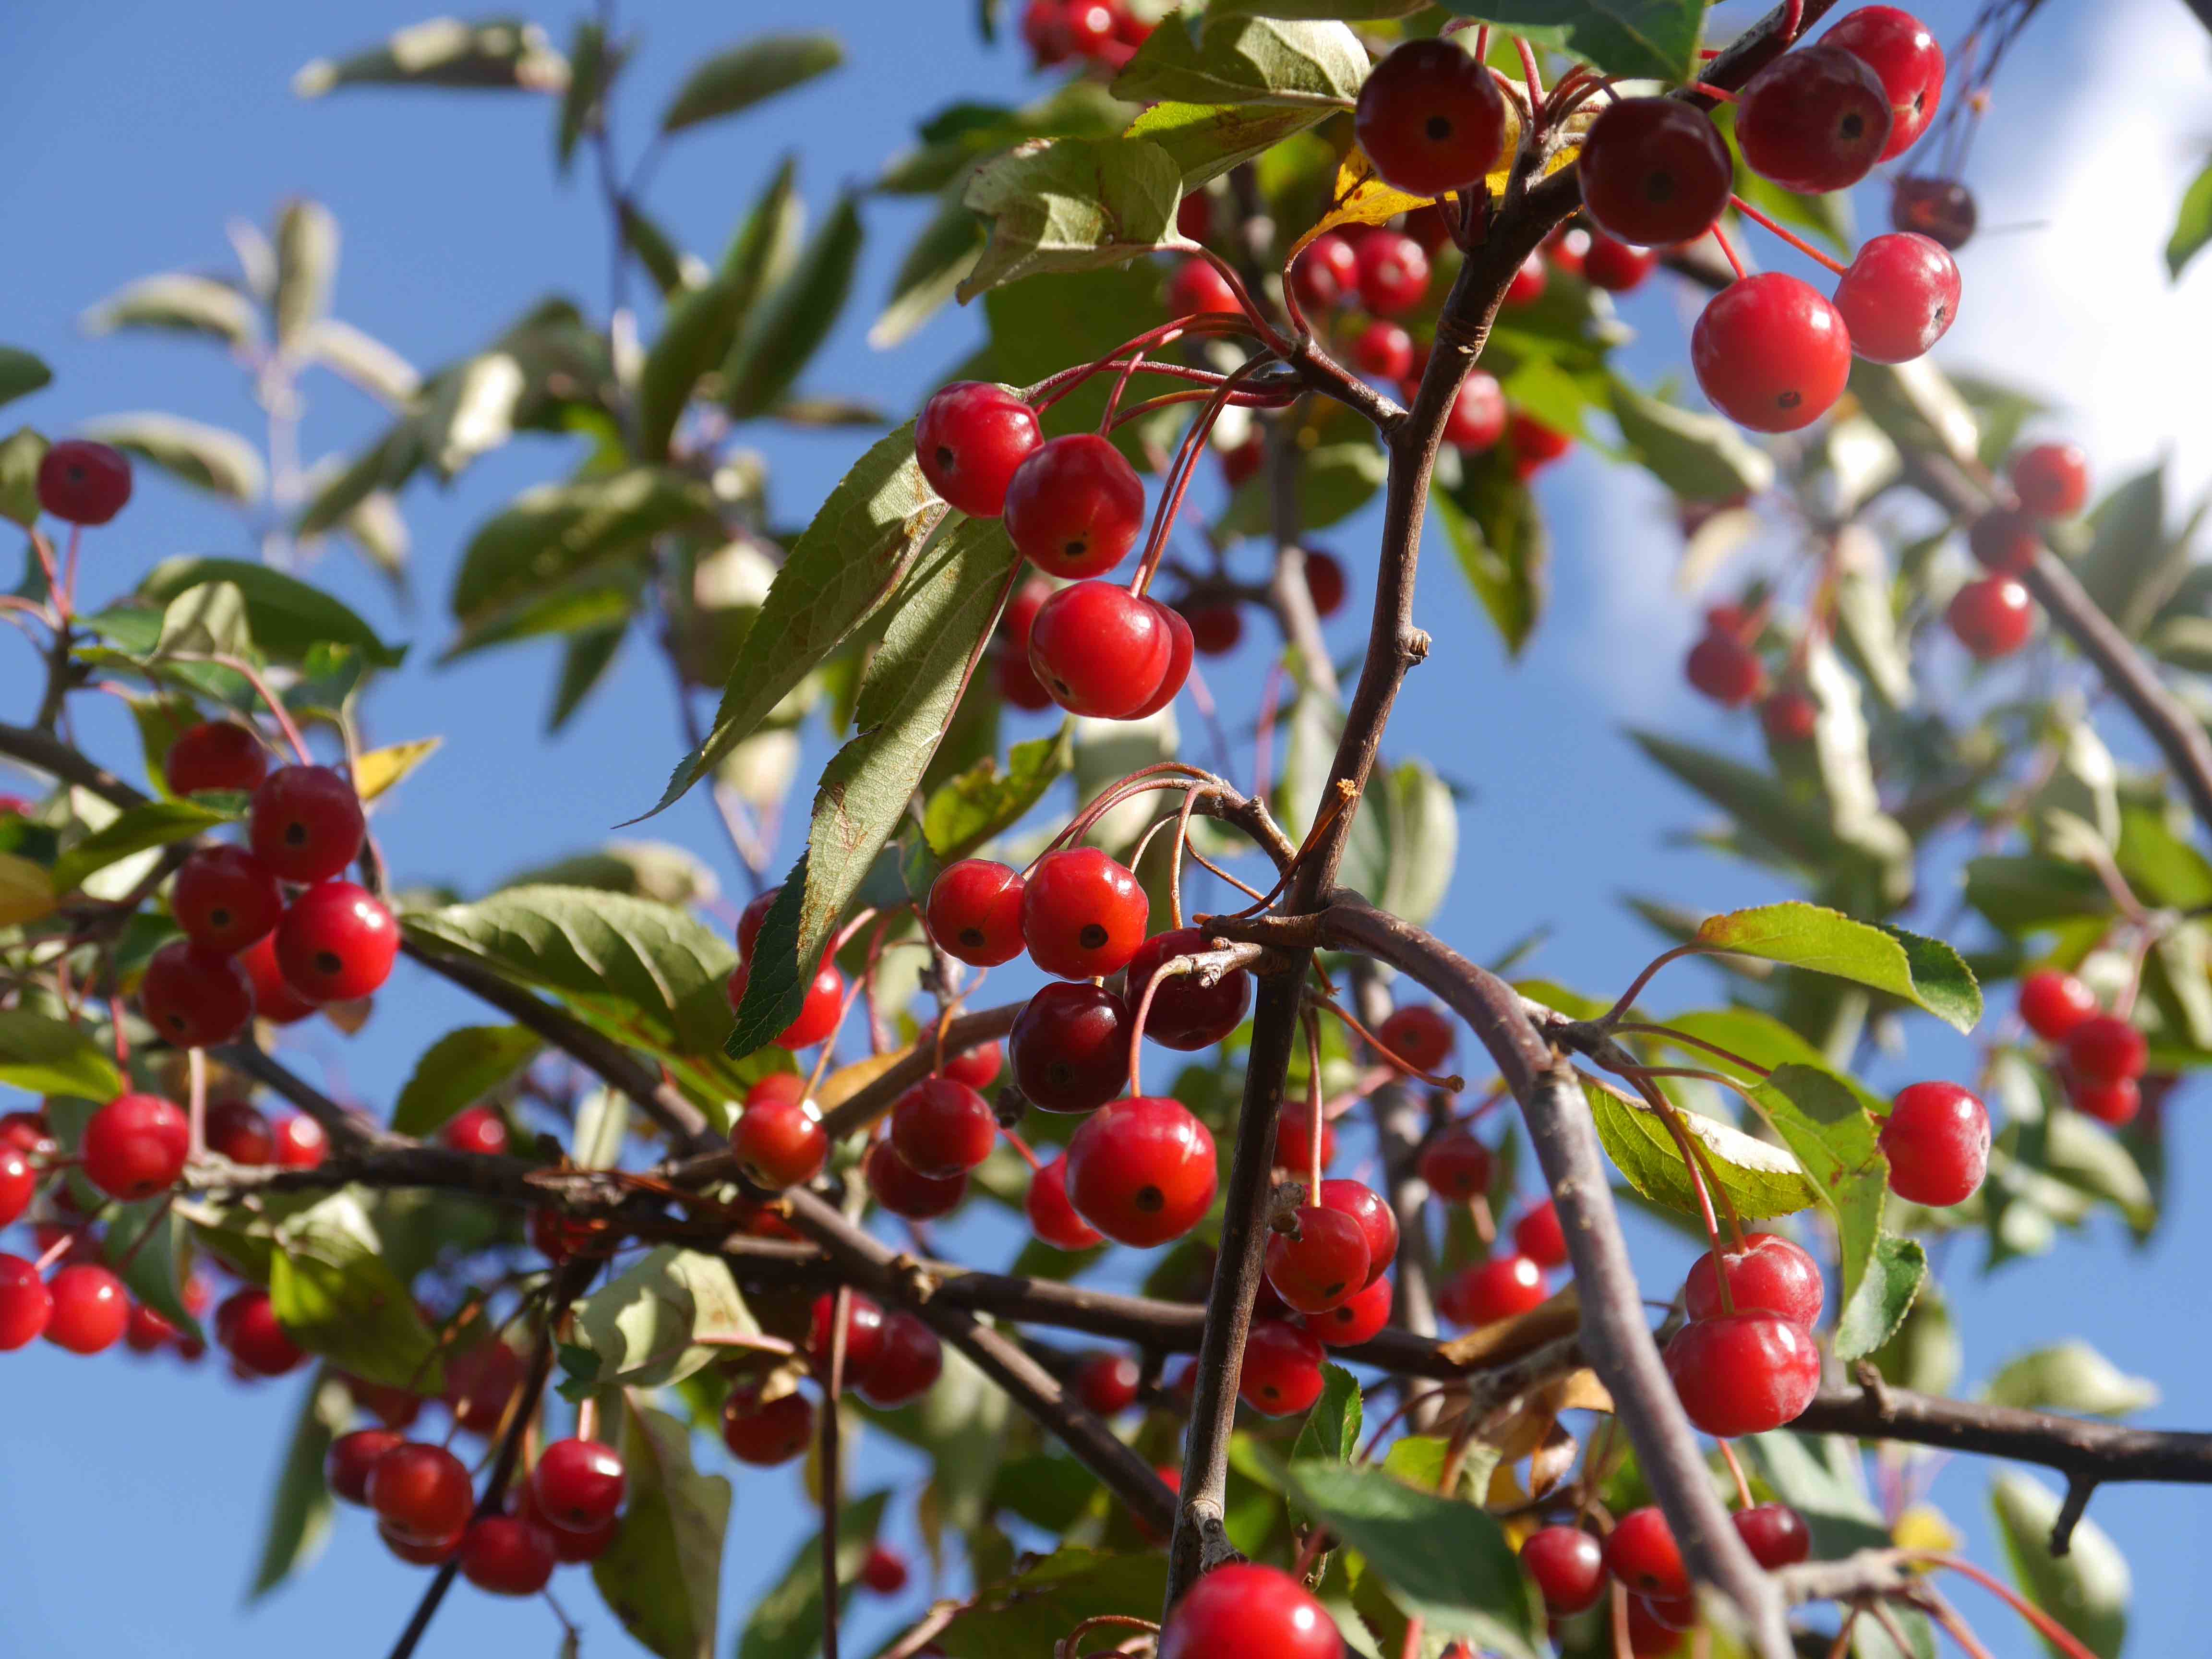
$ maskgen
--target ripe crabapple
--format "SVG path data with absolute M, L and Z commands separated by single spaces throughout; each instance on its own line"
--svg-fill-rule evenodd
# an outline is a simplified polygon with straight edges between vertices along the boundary
M 1036 411 L 1013 392 L 988 382 L 957 382 L 937 392 L 924 407 L 915 428 L 916 458 L 925 478 L 939 495 L 957 509 L 976 517 L 995 518 L 1004 510 L 1009 483 L 1017 469 L 1042 442 Z
M 1212 1202 L 1218 1182 L 1214 1139 L 1206 1127 L 1176 1100 L 1157 1097 L 1133 1097 L 1113 1102 L 1085 1120 L 1070 1140 L 1066 1155 L 1068 1197 L 1079 1215 L 1108 1237 L 1138 1249 L 1150 1248 L 1181 1237 L 1201 1220 Z
M 1504 100 L 1486 67 L 1453 40 L 1439 38 L 1409 40 L 1394 48 L 1368 75 L 1360 90 L 1354 114 L 1355 136 L 1382 180 L 1410 194 L 1431 198 L 1460 190 L 1490 173 L 1503 149 L 1506 118 Z
M 1912 1202 L 1939 1207 L 1960 1204 L 1978 1188 L 1986 1173 L 1992 1135 L 1988 1114 L 1981 1101 L 1965 1089 L 1946 1081 L 1915 1083 L 1898 1093 L 1880 1134 L 1880 1147 L 1890 1163 L 1890 1189 Z

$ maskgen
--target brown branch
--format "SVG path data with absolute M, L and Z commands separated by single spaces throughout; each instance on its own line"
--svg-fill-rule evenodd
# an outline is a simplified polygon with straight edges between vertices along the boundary
M 408 1144 L 404 1138 L 393 1135 L 364 1114 L 343 1107 L 252 1042 L 241 1042 L 211 1051 L 222 1064 L 252 1077 L 321 1125 L 338 1148 L 385 1148 Z
M 823 1128 L 833 1143 L 870 1126 L 907 1090 L 931 1074 L 936 1062 L 938 1047 L 926 1030 L 903 1058 L 823 1115 Z M 945 1055 L 955 1055 L 1006 1036 L 1026 1003 L 1013 1003 L 959 1016 L 947 1024 L 942 1046 Z

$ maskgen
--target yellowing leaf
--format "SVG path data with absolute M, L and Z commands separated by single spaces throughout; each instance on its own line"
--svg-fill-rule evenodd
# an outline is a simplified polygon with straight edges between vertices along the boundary
M 1470 1369 L 1501 1363 L 1525 1353 L 1556 1338 L 1571 1334 L 1580 1327 L 1579 1297 L 1572 1282 L 1535 1309 L 1475 1329 L 1443 1346 L 1441 1352 L 1453 1364 Z
M 21 925 L 41 919 L 53 912 L 57 902 L 53 884 L 46 868 L 15 854 L 0 854 L 0 926 Z
M 1328 209 L 1317 222 L 1301 236 L 1291 252 L 1291 259 L 1321 235 L 1346 225 L 1382 225 L 1395 216 L 1427 205 L 1431 199 L 1401 191 L 1384 183 L 1376 173 L 1366 153 L 1355 145 L 1340 164 Z
M 358 794 L 365 801 L 375 799 L 399 782 L 442 744 L 442 738 L 434 737 L 380 748 L 361 755 L 354 766 L 354 780 Z
M 837 1070 L 824 1078 L 816 1094 L 817 1104 L 824 1113 L 848 1100 L 913 1055 L 915 1045 L 909 1045 L 863 1059 Z

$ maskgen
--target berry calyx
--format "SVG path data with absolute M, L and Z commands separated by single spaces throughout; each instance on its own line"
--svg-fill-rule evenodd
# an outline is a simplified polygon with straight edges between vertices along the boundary
M 227 1042 L 243 1030 L 252 1016 L 254 1006 L 249 980 L 235 957 L 203 950 L 184 939 L 174 940 L 157 950 L 149 962 L 138 992 L 141 1010 L 149 1022 L 167 1041 L 179 1048 L 204 1048 Z
M 2024 512 L 2042 519 L 2066 519 L 2079 514 L 2087 504 L 2090 483 L 2087 457 L 2078 446 L 2060 441 L 2035 445 L 2018 452 L 2009 463 L 2009 477 Z
M 459 1550 L 460 1571 L 471 1584 L 493 1594 L 513 1596 L 534 1595 L 545 1589 L 556 1564 L 550 1538 L 541 1528 L 511 1516 L 489 1516 L 468 1523 Z
M 1513 1225 L 1512 1238 L 1516 1250 L 1547 1269 L 1566 1266 L 1570 1255 L 1554 1201 L 1548 1199 L 1530 1207 Z
M 1384 1048 L 1419 1071 L 1436 1073 L 1451 1055 L 1455 1036 L 1449 1018 L 1431 1005 L 1415 1003 L 1399 1007 L 1385 1018 L 1376 1034 Z
M 1142 1370 L 1133 1357 L 1117 1352 L 1101 1352 L 1086 1356 L 1078 1367 L 1073 1379 L 1075 1393 L 1085 1407 L 1100 1417 L 1110 1418 L 1127 1409 L 1137 1400 Z
M 268 774 L 268 753 L 258 738 L 247 726 L 227 720 L 198 723 L 182 732 L 171 744 L 163 761 L 163 775 L 172 793 L 183 797 L 207 789 L 252 793 Z
M 942 1371 L 943 1352 L 939 1339 L 933 1329 L 914 1315 L 898 1310 L 884 1318 L 882 1341 L 874 1364 L 858 1387 L 868 1402 L 888 1410 L 919 1398 L 934 1386 Z
M 877 1200 L 890 1212 L 909 1220 L 929 1220 L 952 1212 L 965 1196 L 967 1182 L 965 1174 L 943 1178 L 923 1176 L 911 1169 L 886 1142 L 879 1142 L 871 1148 L 863 1167 L 867 1182 Z
M 1719 1287 L 1724 1278 L 1734 1312 L 1766 1311 L 1808 1328 L 1817 1322 L 1824 1304 L 1824 1284 L 1819 1267 L 1807 1252 L 1787 1238 L 1768 1233 L 1752 1233 L 1745 1237 L 1742 1249 L 1723 1251 L 1717 1266 L 1711 1250 L 1697 1258 L 1686 1277 L 1684 1288 L 1685 1309 L 1690 1321 L 1711 1320 L 1729 1310 L 1723 1305 Z
M 1379 1279 L 1395 1259 L 1400 1238 L 1398 1222 L 1387 1200 L 1360 1181 L 1338 1178 L 1323 1180 L 1316 1200 L 1322 1207 L 1349 1216 L 1358 1227 L 1367 1248 L 1369 1259 L 1364 1284 L 1371 1285 Z
M 380 988 L 389 976 L 399 945 L 398 927 L 390 911 L 365 889 L 351 882 L 333 879 L 316 884 L 293 900 L 275 934 L 277 961 L 284 977 L 301 995 L 319 1001 L 340 1001 L 369 995 Z
M 551 1526 L 576 1534 L 594 1531 L 613 1518 L 621 1507 L 628 1489 L 624 1461 L 611 1447 L 595 1440 L 574 1437 L 548 1444 L 531 1474 L 530 1486 L 535 1513 Z
M 1956 320 L 1961 280 L 1952 256 L 1934 239 L 1911 233 L 1891 233 L 1865 241 L 1834 289 L 1834 304 L 1847 330 L 1853 351 L 1866 361 L 1887 364 L 1904 362 L 1924 355 Z
M 1243 1353 L 1238 1390 L 1240 1399 L 1255 1411 L 1269 1417 L 1285 1417 L 1306 1412 L 1318 1397 L 1324 1384 L 1322 1368 L 1326 1354 L 1319 1340 L 1302 1327 L 1282 1319 L 1256 1318 L 1252 1322 Z
M 1217 1170 L 1213 1137 L 1205 1126 L 1176 1100 L 1158 1097 L 1133 1097 L 1114 1102 L 1086 1120 L 1070 1140 L 1066 1155 L 1068 1196 L 1078 1214 L 1107 1237 L 1137 1249 L 1150 1248 L 1181 1237 L 1203 1218 L 1216 1194 Z
M 1187 1052 L 1206 1048 L 1230 1036 L 1243 1020 L 1251 994 L 1250 975 L 1243 969 L 1232 969 L 1209 987 L 1193 973 L 1154 979 L 1162 965 L 1173 958 L 1206 951 L 1210 943 L 1200 929 L 1184 928 L 1166 931 L 1146 939 L 1127 965 L 1125 1002 L 1133 1010 L 1142 1003 L 1147 984 L 1155 984 L 1145 1024 L 1145 1036 L 1165 1048 Z
M 1134 719 L 1169 678 L 1176 645 L 1171 612 L 1163 605 L 1112 583 L 1086 580 L 1054 592 L 1044 602 L 1032 624 L 1028 649 L 1029 665 L 1052 700 L 1073 714 L 1107 719 Z
M 1024 1210 L 1036 1237 L 1060 1251 L 1074 1252 L 1091 1249 L 1104 1243 L 1104 1236 L 1078 1215 L 1067 1196 L 1065 1158 L 1055 1158 L 1034 1171 L 1024 1199 Z
M 1111 975 L 1127 966 L 1144 943 L 1149 906 L 1142 886 L 1127 869 L 1096 848 L 1075 847 L 1045 854 L 1035 864 L 1023 893 L 1022 933 L 1032 959 L 1043 971 L 1070 980 Z
M 404 1443 L 404 1435 L 386 1427 L 354 1431 L 334 1440 L 325 1455 L 324 1469 L 325 1483 L 334 1497 L 348 1503 L 363 1506 L 368 1503 L 368 1480 L 374 1464 L 390 1451 Z
M 1692 1585 L 1680 1547 L 1663 1514 L 1656 1507 L 1644 1506 L 1620 1516 L 1603 1546 L 1606 1567 L 1612 1575 L 1636 1594 L 1670 1600 L 1689 1595 Z
M 182 1172 L 188 1154 L 189 1125 L 185 1111 L 167 1099 L 149 1094 L 127 1093 L 101 1106 L 86 1123 L 81 1146 L 84 1176 L 103 1193 L 127 1202 L 151 1197 L 171 1188 Z
M 969 965 L 989 968 L 1012 960 L 1022 952 L 1021 908 L 1024 883 L 1019 872 L 994 860 L 970 858 L 946 866 L 932 884 L 927 903 L 927 921 L 932 939 L 948 954 Z
M 1091 1112 L 1116 1097 L 1127 1084 L 1131 1013 L 1116 993 L 1084 980 L 1047 984 L 1032 995 L 1015 1020 L 1008 1039 L 1014 1085 L 1031 1104 L 1045 1111 L 1069 1113 Z
M 2034 518 L 2021 509 L 1996 507 L 1982 514 L 1968 528 L 1968 547 L 1974 558 L 1984 568 L 1999 574 L 2018 576 L 2033 567 L 2044 547 L 2039 526 Z
M 1446 415 L 1443 433 L 1443 441 L 1465 453 L 1479 453 L 1494 447 L 1504 434 L 1510 415 L 1500 383 L 1487 371 L 1478 368 L 1469 370 Z
M 778 1188 L 806 1183 L 820 1173 L 826 1161 L 829 1144 L 812 1101 L 780 1090 L 762 1093 L 758 1084 L 748 1094 L 744 1109 L 730 1130 L 731 1148 L 747 1175 L 762 1187 Z
M 1978 660 L 1993 660 L 2010 654 L 2024 645 L 2033 629 L 2034 607 L 2026 587 L 2008 576 L 1991 575 L 1962 586 L 1946 609 L 1946 620 L 1954 635 Z
M 1992 1134 L 1984 1103 L 1966 1089 L 1945 1081 L 1915 1083 L 1898 1093 L 1880 1134 L 1880 1146 L 1890 1164 L 1889 1187 L 1899 1196 L 1917 1203 L 1940 1207 L 1958 1204 L 1978 1190 L 1986 1173 Z
M 1873 70 L 1850 52 L 1825 43 L 1789 52 L 1768 64 L 1745 85 L 1735 105 L 1735 134 L 1746 162 L 1754 173 L 1800 194 L 1818 194 L 1846 188 L 1863 179 L 1887 150 L 1894 121 L 1887 92 Z
M 790 1391 L 764 1401 L 757 1386 L 734 1387 L 724 1403 L 721 1435 L 727 1449 L 740 1462 L 754 1467 L 774 1467 L 802 1456 L 812 1437 L 814 1412 L 806 1397 Z
M 918 1174 L 939 1180 L 962 1175 L 982 1164 L 996 1144 L 999 1127 L 990 1105 L 975 1090 L 942 1076 L 924 1079 L 901 1095 L 890 1112 L 890 1142 L 898 1158 Z
M 1345 1644 L 1327 1609 L 1287 1572 L 1255 1563 L 1235 1562 L 1215 1568 L 1198 1580 L 1169 1613 L 1161 1632 L 1157 1659 L 1342 1659 Z
M 1267 1278 L 1287 1307 L 1300 1314 L 1320 1314 L 1336 1307 L 1368 1285 L 1370 1258 L 1364 1231 L 1358 1219 L 1349 1213 L 1318 1206 L 1306 1206 L 1295 1212 L 1296 1232 L 1271 1231 L 1266 1245 L 1265 1261 Z
M 1753 431 L 1777 433 L 1800 429 L 1820 417 L 1839 398 L 1848 378 L 1851 347 L 1845 323 L 1832 304 L 1808 285 L 1784 273 L 1768 272 L 1736 280 L 1708 303 L 1692 331 L 1693 371 L 1705 396 L 1729 418 Z
M 2116 1015 L 2095 1014 L 2080 1023 L 2069 1034 L 2065 1045 L 2068 1068 L 2077 1077 L 2094 1082 L 2109 1083 L 2141 1078 L 2148 1067 L 2148 1039 L 2127 1020 Z
M 1133 547 L 1145 523 L 1145 489 L 1133 466 L 1108 440 L 1094 433 L 1079 433 L 1048 440 L 1020 462 L 1006 489 L 1004 512 L 1006 530 L 1017 550 L 1045 573 L 1069 579 L 1097 576 L 1112 569 Z
M 2046 969 L 2027 974 L 2021 981 L 2017 1005 L 2022 1020 L 2036 1036 L 2050 1042 L 2063 1042 L 2099 1012 L 2095 994 L 2077 977 L 2063 971 Z
M 111 521 L 129 501 L 132 486 L 131 465 L 125 455 L 109 445 L 86 440 L 64 440 L 51 446 L 39 465 L 36 477 L 36 491 L 40 508 L 57 518 L 78 526 L 100 526 Z
M 0 1254 L 0 1352 L 11 1352 L 27 1346 L 46 1330 L 52 1310 L 52 1298 L 34 1263 L 14 1255 Z
M 1520 1559 L 1542 1597 L 1547 1613 L 1555 1618 L 1569 1617 L 1595 1607 L 1606 1590 L 1607 1577 L 1603 1549 L 1596 1537 L 1576 1526 L 1549 1526 L 1533 1532 L 1521 1547 Z
M 1733 1525 L 1755 1559 L 1770 1572 L 1802 1563 L 1810 1557 L 1813 1540 L 1804 1518 L 1793 1508 L 1779 1503 L 1767 1503 L 1734 1511 L 1730 1518 Z
M 1378 1279 L 1326 1313 L 1306 1316 L 1306 1326 L 1326 1345 L 1331 1347 L 1353 1346 L 1370 1340 L 1389 1323 L 1394 1298 L 1392 1285 L 1388 1279 Z
M 1648 247 L 1691 241 L 1709 230 L 1726 209 L 1734 173 L 1725 143 L 1707 115 L 1680 100 L 1651 97 L 1623 100 L 1604 107 L 1589 131 L 1577 163 L 1585 210 L 1600 228 L 1620 241 Z
M 1693 1424 L 1709 1434 L 1723 1438 L 1770 1431 L 1797 1418 L 1818 1391 L 1820 1365 L 1820 1350 L 1806 1327 L 1773 1312 L 1750 1311 L 1691 1322 L 1681 1328 L 1668 1346 L 1663 1357 L 1685 1412 Z
M 279 879 L 307 885 L 338 876 L 360 854 L 367 832 L 362 807 L 351 783 L 331 767 L 291 764 L 271 772 L 254 791 L 248 814 L 248 836 L 254 854 Z
M 1433 1138 L 1421 1148 L 1417 1162 L 1418 1172 L 1434 1194 L 1448 1203 L 1465 1202 L 1488 1190 L 1493 1163 L 1489 1149 L 1467 1127 L 1456 1125 Z
M 1382 179 L 1409 194 L 1431 198 L 1454 191 L 1485 177 L 1497 163 L 1504 145 L 1506 117 L 1504 99 L 1486 66 L 1452 40 L 1438 38 L 1407 41 L 1394 48 L 1370 73 L 1362 85 L 1354 113 L 1355 137 Z
M 1417 240 L 1398 232 L 1379 229 L 1370 231 L 1355 247 L 1358 270 L 1358 284 L 1361 303 L 1376 317 L 1392 317 L 1417 307 L 1426 294 L 1431 272 L 1428 258 Z
M 411 1441 L 389 1449 L 371 1468 L 365 1489 L 368 1504 L 388 1534 L 401 1541 L 426 1547 L 447 1544 L 459 1536 L 469 1523 L 473 1496 L 468 1471 L 457 1456 L 441 1447 Z
M 1018 468 L 1043 441 L 1035 410 L 1012 391 L 988 382 L 956 382 L 939 390 L 926 403 L 915 427 L 916 459 L 931 489 L 952 507 L 975 517 L 997 518 L 1004 509 L 1010 481 Z
M 1940 107 L 1945 75 L 1945 55 L 1933 34 L 1916 16 L 1892 6 L 1873 5 L 1855 9 L 1832 27 L 1822 38 L 1821 46 L 1844 50 L 1864 63 L 1878 79 L 1893 113 L 1889 137 L 1877 160 L 1891 161 L 1911 145 L 1934 119 Z
M 1453 1320 L 1471 1327 L 1480 1327 L 1517 1316 L 1542 1304 L 1548 1295 L 1542 1270 L 1532 1259 L 1510 1252 L 1463 1270 L 1446 1284 L 1438 1304 Z

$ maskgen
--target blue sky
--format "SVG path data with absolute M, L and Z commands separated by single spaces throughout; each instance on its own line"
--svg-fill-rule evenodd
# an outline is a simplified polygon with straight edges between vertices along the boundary
M 60 5 L 0 9 L 0 55 L 13 69 L 0 118 L 0 215 L 13 240 L 0 337 L 46 356 L 56 386 L 7 413 L 53 432 L 121 409 L 162 409 L 252 429 L 254 413 L 232 368 L 204 345 L 149 338 L 85 340 L 74 321 L 87 304 L 149 270 L 228 264 L 223 222 L 309 193 L 336 211 L 346 235 L 337 311 L 427 368 L 467 351 L 548 290 L 605 307 L 605 230 L 589 191 L 551 179 L 550 110 L 525 97 L 367 92 L 303 104 L 288 88 L 301 63 L 375 40 L 421 14 L 385 3 Z M 1548 475 L 1542 491 L 1558 541 L 1552 614 L 1521 664 L 1508 665 L 1439 546 L 1424 574 L 1420 619 L 1443 646 L 1410 682 L 1392 743 L 1474 786 L 1440 933 L 1477 957 L 1542 924 L 1555 929 L 1538 969 L 1595 991 L 1619 986 L 1650 952 L 1650 936 L 1613 901 L 1629 890 L 1715 909 L 1771 895 L 1762 878 L 1660 841 L 1700 814 L 1620 736 L 1629 721 L 1750 755 L 1755 735 L 1687 697 L 1678 676 L 1695 608 L 1671 586 L 1677 544 L 1665 506 L 1641 483 L 1579 457 Z M 294 1392 L 110 1358 L 79 1362 L 43 1346 L 0 1361 L 0 1550 L 14 1569 L 0 1650 L 54 1659 L 144 1652 L 249 1659 L 324 1645 L 381 1652 L 418 1585 L 351 1516 L 309 1577 L 250 1613 L 239 1604 Z M 2172 447 L 2183 476 L 2201 484 L 2208 466 L 2167 365 L 2205 360 L 2204 280 L 2167 291 L 2158 254 L 2194 155 L 2207 40 L 2173 0 L 2128 0 L 2094 10 L 2051 8 L 2009 67 L 1972 173 L 1992 234 L 1963 257 L 1967 295 L 1947 357 L 2043 388 L 2109 480 Z M 654 798 L 678 749 L 663 665 L 638 649 L 561 741 L 541 739 L 551 654 L 520 650 L 434 671 L 455 552 L 473 525 L 519 489 L 567 470 L 568 445 L 528 438 L 476 467 L 450 494 L 410 492 L 418 594 L 411 613 L 341 554 L 321 574 L 393 636 L 419 641 L 418 662 L 379 690 L 369 717 L 380 742 L 441 733 L 447 744 L 377 820 L 398 875 L 480 890 L 512 870 L 591 846 Z M 744 29 L 836 27 L 851 52 L 842 71 L 750 118 L 685 136 L 658 173 L 652 204 L 690 246 L 714 251 L 787 147 L 817 210 L 903 145 L 916 118 L 961 96 L 1016 100 L 1035 90 L 1017 53 L 976 41 L 967 7 L 757 0 L 741 9 L 667 1 L 630 9 L 644 38 L 617 121 L 631 146 L 688 64 Z M 2212 1353 L 2179 1289 L 2212 1238 L 2188 1191 L 2201 1136 L 2186 1101 L 2176 1121 L 2178 1204 L 2154 1246 L 2138 1255 L 2102 1219 L 2045 1261 L 1981 1280 L 1962 1251 L 1948 1270 L 1972 1383 L 2030 1343 L 2075 1335 L 2166 1390 L 2157 1421 L 2212 1425 Z M 948 311 L 890 355 L 860 337 L 924 208 L 888 199 L 867 205 L 868 247 L 850 325 L 810 370 L 809 389 L 911 408 L 976 339 L 975 319 Z M 2094 1512 L 2127 1549 L 2136 1574 L 2136 1652 L 2177 1651 L 2212 1608 L 2192 1549 L 2201 1496 L 2122 1487 L 2100 1493 Z M 357 1040 L 311 1026 L 289 1057 L 334 1087 L 386 1101 L 436 1034 L 477 1016 L 458 994 L 403 967 Z M 87 544 L 89 592 L 121 591 L 163 556 L 248 550 L 226 510 L 143 475 L 128 514 Z M 726 1630 L 791 1548 L 795 1477 L 772 1472 L 741 1482 L 725 1596 Z M 440 1618 L 425 1654 L 552 1650 L 549 1619 L 462 1590 Z M 769 441 L 779 520 L 801 517 L 860 447 L 850 432 Z M 307 457 L 357 445 L 380 418 L 364 398 L 328 380 L 312 388 Z M 1685 304 L 1656 285 L 1626 306 L 1650 377 L 1682 364 Z M 1982 1471 L 1951 1467 L 1936 1493 L 1990 1560 Z M 702 799 L 655 823 L 737 880 Z M 597 1654 L 633 1650 L 574 1575 L 559 1586 Z M 27 652 L 0 647 L 0 696 L 21 712 L 35 696 Z M 1249 708 L 1265 659 L 1251 651 L 1212 677 L 1230 706 Z M 2032 1651 L 2009 1618 L 1964 1595 L 1994 1653 Z M 1362 580 L 1373 571 L 1371 513 L 1330 538 Z M 135 747 L 98 708 L 82 717 L 94 750 L 126 768 Z M 1914 1030 L 1916 1068 L 1964 1066 L 1965 1050 Z M 1948 0 L 1926 12 L 1947 40 L 1961 33 L 1972 8 Z M 1650 1238 L 1652 1282 L 1670 1284 L 1681 1252 Z M 920 1587 L 896 1609 L 863 1612 L 864 1635 L 924 1605 Z M 1360 628 L 1344 618 L 1332 643 L 1355 651 Z M 1699 994 L 1687 976 L 1658 1000 Z

